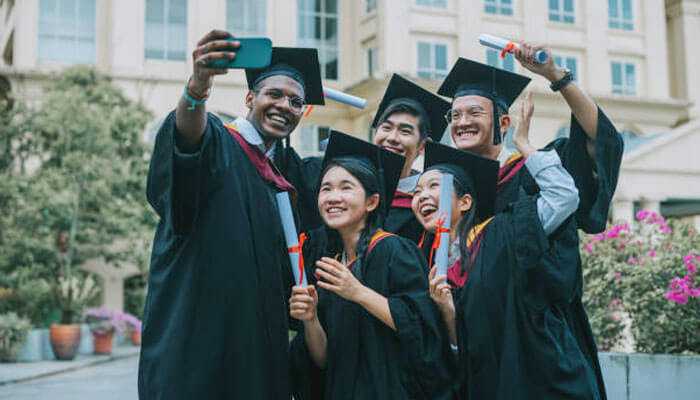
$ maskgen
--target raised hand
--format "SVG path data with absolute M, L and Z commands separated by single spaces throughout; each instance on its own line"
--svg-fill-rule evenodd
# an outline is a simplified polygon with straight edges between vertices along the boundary
M 563 70 L 561 69 L 555 64 L 550 50 L 544 46 L 536 45 L 521 41 L 517 49 L 514 50 L 515 57 L 524 68 L 534 73 L 544 77 L 550 81 L 555 81 L 562 78 L 564 74 Z M 537 63 L 535 60 L 535 54 L 540 50 L 545 51 L 548 56 L 547 62 L 543 64 Z
M 312 321 L 317 319 L 318 294 L 313 284 L 306 287 L 296 286 L 292 287 L 292 295 L 290 298 L 290 316 L 298 320 L 305 321 Z
M 315 272 L 319 279 L 317 283 L 319 287 L 328 290 L 349 301 L 358 302 L 360 296 L 365 288 L 356 278 L 352 273 L 348 267 L 333 258 L 324 257 L 316 262 L 317 268 Z
M 231 41 L 234 35 L 222 30 L 213 30 L 208 33 L 197 43 L 197 47 L 192 51 L 193 65 L 193 74 L 190 80 L 188 88 L 193 95 L 200 97 L 205 97 L 212 85 L 214 76 L 226 74 L 229 70 L 225 69 L 210 68 L 206 65 L 215 60 L 224 59 L 233 60 L 236 55 L 235 50 L 239 49 L 240 43 L 237 41 Z
M 523 98 L 521 102 L 519 120 L 513 139 L 513 143 L 521 154 L 526 157 L 537 150 L 530 144 L 529 137 L 530 124 L 534 111 L 534 104 L 532 100 L 532 92 L 528 92 Z

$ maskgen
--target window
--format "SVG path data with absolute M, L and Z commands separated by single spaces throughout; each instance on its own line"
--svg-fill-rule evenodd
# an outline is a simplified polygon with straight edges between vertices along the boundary
M 40 9 L 39 16 L 38 57 L 40 61 L 53 61 L 69 63 L 94 63 L 96 56 L 96 29 L 95 25 L 96 17 L 96 5 L 95 0 L 41 0 L 39 4 Z
M 485 12 L 490 14 L 513 15 L 513 0 L 484 0 L 484 8 Z
M 634 30 L 634 24 L 632 4 L 632 0 L 609 0 L 609 28 L 627 30 L 629 31 Z
M 146 0 L 145 56 L 148 59 L 174 60 L 181 61 L 186 59 L 187 33 L 187 0 Z
M 326 145 L 325 140 L 329 138 L 331 128 L 324 126 L 311 125 L 301 126 L 301 131 L 299 136 L 300 144 L 299 149 L 303 156 L 317 155 L 325 150 L 324 146 Z
M 417 48 L 418 54 L 418 68 L 417 75 L 422 78 L 431 79 L 442 79 L 447 76 L 447 47 L 445 44 L 441 44 L 422 42 L 418 42 Z
M 636 67 L 634 63 L 618 62 L 611 62 L 612 78 L 612 91 L 614 94 L 627 95 L 636 95 Z
M 549 20 L 551 21 L 567 23 L 572 24 L 575 22 L 575 17 L 574 0 L 549 0 Z
M 368 76 L 370 77 L 374 76 L 375 70 L 376 72 L 378 68 L 377 49 L 375 48 L 368 48 L 367 51 L 367 60 Z
M 492 49 L 486 49 L 486 54 L 487 64 L 491 66 L 512 72 L 515 72 L 515 67 L 514 56 L 510 53 L 506 54 L 505 58 L 500 58 L 500 52 L 496 50 Z
M 439 8 L 447 8 L 447 0 L 416 0 L 416 4 L 420 6 L 432 7 Z
M 377 6 L 377 0 L 366 0 L 366 6 L 365 11 L 366 13 L 370 13 L 376 10 Z
M 338 0 L 298 0 L 299 9 L 298 18 L 298 41 L 300 46 L 305 47 L 313 47 L 318 49 L 321 68 L 321 74 L 324 79 L 338 79 Z
M 555 64 L 560 67 L 569 69 L 573 73 L 574 81 L 578 81 L 577 60 L 575 57 L 559 56 L 553 56 Z
M 227 29 L 233 34 L 237 36 L 247 36 L 266 35 L 266 1 L 260 0 L 227 0 L 226 7 L 226 13 Z

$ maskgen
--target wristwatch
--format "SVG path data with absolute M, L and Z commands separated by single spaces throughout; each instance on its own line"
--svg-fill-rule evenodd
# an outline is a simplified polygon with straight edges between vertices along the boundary
M 565 74 L 562 78 L 558 80 L 551 83 L 550 85 L 550 89 L 555 92 L 559 91 L 573 81 L 574 79 L 573 73 L 568 69 L 564 69 Z

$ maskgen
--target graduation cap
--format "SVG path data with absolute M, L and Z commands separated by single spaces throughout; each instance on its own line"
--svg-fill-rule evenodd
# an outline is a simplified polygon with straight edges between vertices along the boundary
M 454 171 L 455 181 L 469 179 L 473 185 L 477 216 L 480 221 L 494 214 L 499 164 L 498 162 L 469 152 L 460 150 L 437 143 L 427 143 L 425 149 L 424 170 L 428 171 L 431 167 L 439 165 L 446 166 L 448 170 Z
M 471 95 L 481 96 L 493 101 L 494 119 L 494 145 L 501 144 L 500 124 L 496 114 L 497 107 L 506 112 L 531 80 L 530 78 L 484 64 L 463 58 L 459 58 L 438 90 L 438 94 L 448 97 L 454 98 Z
M 304 88 L 306 104 L 319 105 L 324 105 L 324 98 L 318 53 L 317 49 L 311 48 L 273 47 L 269 66 L 259 69 L 246 69 L 246 76 L 249 89 L 253 89 L 257 83 L 268 77 L 278 75 L 284 75 L 298 82 Z
M 372 127 L 376 128 L 380 123 L 379 119 L 381 118 L 388 107 L 397 104 L 402 104 L 411 107 L 417 111 L 422 124 L 426 125 L 428 135 L 433 141 L 438 142 L 441 140 L 447 125 L 444 115 L 448 112 L 451 106 L 449 102 L 397 74 L 393 74 L 388 86 L 376 112 Z
M 332 130 L 329 139 L 322 165 L 324 169 L 327 164 L 335 158 L 344 157 L 352 157 L 365 164 L 373 166 L 379 174 L 378 178 L 380 185 L 379 191 L 383 191 L 384 196 L 380 205 L 382 212 L 382 217 L 386 216 L 398 184 L 405 160 L 403 156 L 396 154 L 365 141 L 338 131 Z

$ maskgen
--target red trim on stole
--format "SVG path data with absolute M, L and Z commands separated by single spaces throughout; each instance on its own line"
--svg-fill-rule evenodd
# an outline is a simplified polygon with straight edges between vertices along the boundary
M 278 190 L 290 192 L 295 194 L 296 190 L 292 184 L 288 182 L 268 157 L 260 151 L 260 149 L 252 145 L 245 140 L 237 130 L 228 125 L 225 126 L 231 135 L 238 143 L 246 154 L 248 158 L 254 166 L 263 180 L 275 186 Z
M 503 187 L 507 183 L 521 170 L 525 163 L 525 158 L 521 154 L 517 153 L 508 159 L 504 165 L 499 169 L 497 187 L 497 192 L 499 192 Z

